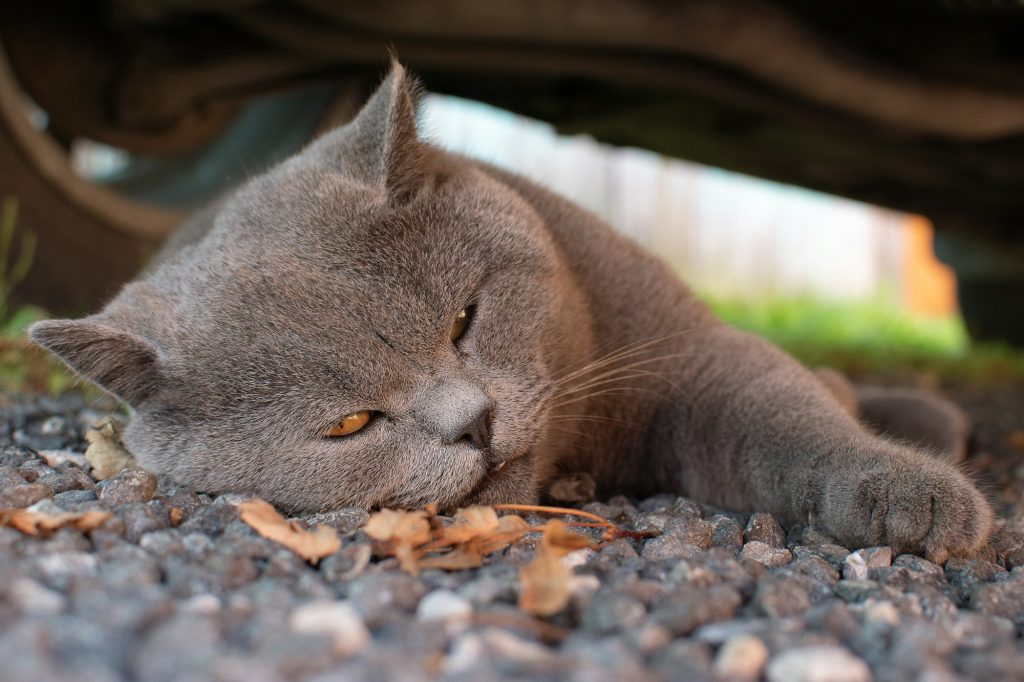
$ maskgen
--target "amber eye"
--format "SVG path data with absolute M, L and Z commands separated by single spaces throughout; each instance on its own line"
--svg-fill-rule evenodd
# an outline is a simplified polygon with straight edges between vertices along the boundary
M 369 421 L 371 415 L 369 411 L 360 411 L 347 416 L 334 424 L 326 431 L 325 436 L 332 438 L 350 435 L 362 429 Z
M 452 343 L 456 343 L 465 333 L 472 319 L 474 310 L 474 306 L 468 306 L 459 312 L 455 318 L 450 331 L 450 339 Z

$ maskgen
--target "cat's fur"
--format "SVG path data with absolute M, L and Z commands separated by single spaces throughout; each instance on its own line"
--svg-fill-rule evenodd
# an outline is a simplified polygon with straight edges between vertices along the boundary
M 789 523 L 812 519 L 849 547 L 884 543 L 936 558 L 971 553 L 987 541 L 993 514 L 982 495 L 952 464 L 868 433 L 814 375 L 769 343 L 719 323 L 669 269 L 587 212 L 520 177 L 422 143 L 415 126 L 414 95 L 402 67 L 396 66 L 356 119 L 245 186 L 187 227 L 144 277 L 128 285 L 102 312 L 82 320 L 38 322 L 30 334 L 83 376 L 127 401 L 135 410 L 125 440 L 144 465 L 205 491 L 248 491 L 292 510 L 319 510 L 348 505 L 411 507 L 437 501 L 444 510 L 474 502 L 529 502 L 557 471 L 588 471 L 604 492 L 675 492 L 732 509 L 770 511 Z M 380 413 L 365 429 L 347 438 L 325 439 L 322 432 L 343 416 L 366 408 Z M 491 445 L 481 450 L 460 437 L 479 415 L 489 415 Z M 468 305 L 476 305 L 475 318 L 457 347 L 447 336 L 455 314 Z

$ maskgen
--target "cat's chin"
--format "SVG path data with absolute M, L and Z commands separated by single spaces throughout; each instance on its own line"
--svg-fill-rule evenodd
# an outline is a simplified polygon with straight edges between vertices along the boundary
M 536 480 L 535 469 L 531 454 L 526 454 L 496 467 L 482 476 L 480 480 L 464 498 L 452 507 L 456 508 L 474 505 L 517 504 L 535 503 L 538 498 L 538 486 Z

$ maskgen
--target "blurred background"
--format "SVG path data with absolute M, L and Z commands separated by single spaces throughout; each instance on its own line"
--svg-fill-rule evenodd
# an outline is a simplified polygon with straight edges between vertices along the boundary
M 1020 168 L 1024 163 L 1024 6 L 1006 0 L 892 0 L 888 2 L 728 0 L 451 0 L 421 1 L 237 0 L 40 0 L 0 5 L 0 326 L 0 378 L 6 391 L 26 386 L 59 393 L 68 380 L 25 349 L 19 330 L 39 316 L 93 311 L 135 273 L 187 212 L 297 150 L 318 133 L 348 120 L 385 72 L 390 49 L 420 77 L 431 94 L 422 102 L 422 131 L 434 143 L 517 171 L 581 203 L 665 259 L 728 321 L 768 336 L 811 364 L 832 364 L 854 374 L 905 371 L 1002 379 L 1024 376 L 1024 241 Z

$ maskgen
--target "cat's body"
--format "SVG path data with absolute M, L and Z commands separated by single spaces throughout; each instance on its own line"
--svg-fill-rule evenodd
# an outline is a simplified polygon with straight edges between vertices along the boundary
M 560 471 L 587 471 L 605 492 L 675 492 L 733 509 L 771 511 L 787 521 L 815 520 L 850 546 L 884 543 L 939 558 L 973 552 L 987 540 L 993 517 L 983 497 L 950 463 L 868 433 L 821 380 L 770 344 L 719 323 L 666 266 L 578 207 L 517 176 L 425 145 L 416 138 L 412 98 L 398 66 L 356 120 L 260 178 L 186 228 L 143 279 L 129 286 L 101 314 L 85 320 L 39 323 L 32 337 L 137 409 L 126 437 L 142 463 L 202 489 L 250 491 L 294 510 L 347 505 L 457 506 L 475 502 L 528 502 Z M 322 437 L 333 422 L 362 411 L 372 416 L 360 431 L 337 438 Z M 465 336 L 448 335 L 459 310 L 469 316 Z

